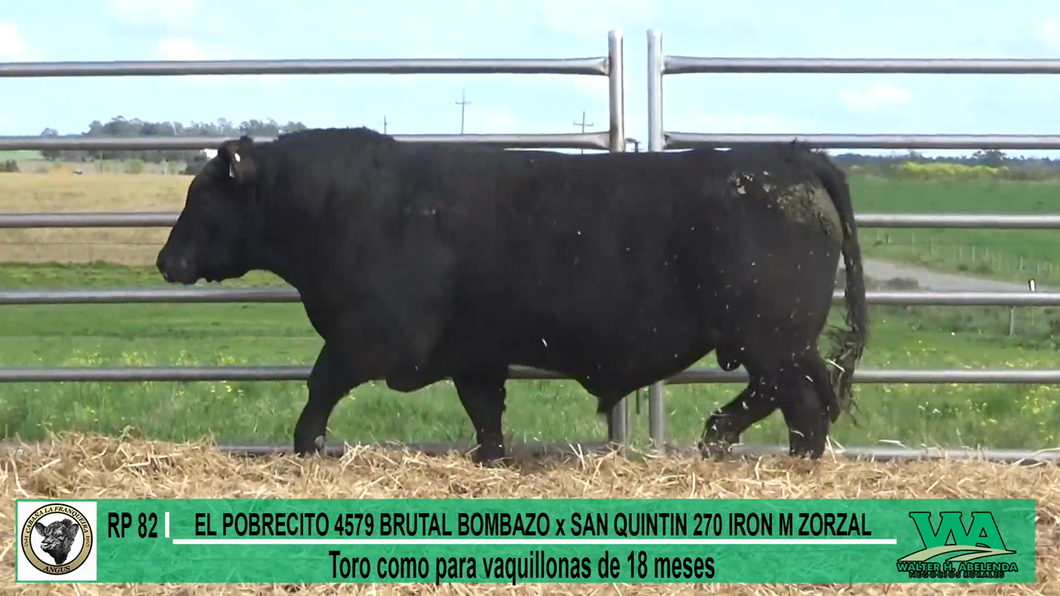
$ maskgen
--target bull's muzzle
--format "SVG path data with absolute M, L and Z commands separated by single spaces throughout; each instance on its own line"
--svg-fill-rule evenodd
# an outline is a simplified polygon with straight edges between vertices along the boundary
M 169 283 L 179 283 L 187 285 L 194 284 L 197 280 L 197 275 L 193 266 L 185 256 L 176 257 L 165 250 L 160 252 L 156 261 L 156 266 L 165 281 Z

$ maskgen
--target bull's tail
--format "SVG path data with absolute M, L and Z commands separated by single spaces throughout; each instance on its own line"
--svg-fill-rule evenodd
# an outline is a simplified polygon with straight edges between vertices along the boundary
M 849 188 L 845 173 L 832 162 L 826 154 L 810 151 L 796 147 L 830 195 L 839 215 L 842 231 L 842 251 L 846 275 L 844 297 L 846 310 L 845 321 L 848 329 L 832 327 L 827 333 L 833 345 L 827 360 L 831 368 L 830 381 L 839 408 L 833 411 L 831 416 L 832 422 L 836 421 L 841 411 L 849 413 L 854 405 L 853 388 L 853 375 L 856 367 L 862 357 L 868 337 L 868 317 L 862 258 Z

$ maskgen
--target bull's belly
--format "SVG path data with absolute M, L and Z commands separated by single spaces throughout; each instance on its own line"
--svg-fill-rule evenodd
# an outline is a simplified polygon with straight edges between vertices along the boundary
M 605 333 L 565 338 L 554 334 L 551 342 L 544 332 L 538 346 L 529 345 L 521 350 L 514 350 L 510 357 L 511 363 L 549 371 L 576 379 L 589 393 L 601 398 L 619 398 L 639 388 L 675 374 L 695 363 L 713 350 L 717 340 L 717 334 L 712 332 L 695 333 L 690 326 L 676 326 L 647 335 L 624 335 Z

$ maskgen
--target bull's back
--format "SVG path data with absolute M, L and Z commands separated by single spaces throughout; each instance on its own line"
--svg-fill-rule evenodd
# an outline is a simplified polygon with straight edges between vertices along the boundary
M 474 182 L 474 190 L 460 199 L 474 215 L 464 222 L 468 225 L 462 259 L 467 266 L 506 270 L 506 275 L 494 276 L 497 292 L 506 287 L 519 299 L 568 311 L 577 306 L 596 313 L 602 304 L 636 294 L 656 295 L 727 278 L 727 264 L 786 266 L 800 263 L 818 240 L 821 247 L 838 246 L 841 227 L 832 200 L 811 174 L 762 158 L 740 171 L 740 159 L 713 159 L 690 153 L 684 154 L 617 154 L 596 156 L 550 155 L 524 158 L 497 168 L 494 180 Z

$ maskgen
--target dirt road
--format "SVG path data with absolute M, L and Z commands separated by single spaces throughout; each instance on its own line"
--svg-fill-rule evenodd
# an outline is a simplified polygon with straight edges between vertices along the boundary
M 896 278 L 911 278 L 916 280 L 922 290 L 945 291 L 1000 291 L 1025 292 L 1030 290 L 1027 284 L 1016 283 L 980 278 L 972 276 L 938 272 L 915 266 L 874 259 L 864 259 L 865 274 L 881 282 Z M 1044 292 L 1047 287 L 1037 284 L 1035 290 Z

